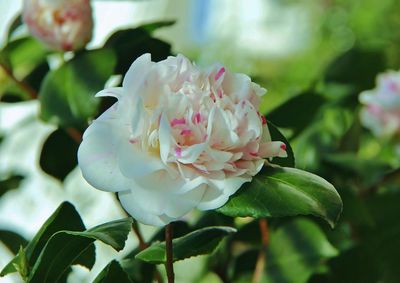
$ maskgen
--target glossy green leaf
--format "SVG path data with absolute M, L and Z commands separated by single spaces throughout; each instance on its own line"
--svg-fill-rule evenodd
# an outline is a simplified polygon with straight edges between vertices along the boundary
M 28 242 L 24 237 L 15 232 L 7 230 L 0 230 L 0 240 L 9 250 L 15 254 L 17 254 L 21 246 L 25 246 Z
M 92 283 L 132 283 L 125 271 L 123 270 L 121 266 L 117 261 L 113 260 L 103 269 L 95 279 Z
M 143 29 L 148 32 L 151 33 L 161 28 L 170 26 L 174 24 L 175 24 L 176 21 L 172 20 L 168 21 L 162 21 L 154 22 L 142 25 L 139 28 Z
M 85 228 L 80 216 L 76 210 L 73 205 L 68 202 L 63 202 L 57 209 L 46 221 L 42 226 L 35 236 L 24 249 L 29 266 L 33 266 L 47 242 L 53 234 L 61 230 L 83 231 Z M 3 276 L 16 271 L 16 270 L 13 266 L 16 261 L 15 257 L 2 271 L 0 274 L 0 276 Z M 94 249 L 92 249 L 92 254 L 93 256 L 91 261 L 76 262 L 90 268 L 94 263 Z M 17 254 L 16 258 L 19 256 Z
M 56 233 L 48 240 L 39 257 L 32 269 L 29 278 L 29 283 L 49 283 L 56 282 L 63 274 L 75 261 L 95 240 L 99 240 L 119 251 L 123 248 L 129 232 L 130 232 L 132 220 L 129 218 L 119 220 L 103 224 L 82 232 L 74 231 L 60 231 Z
M 173 240 L 173 250 L 174 262 L 188 258 L 201 255 L 212 253 L 223 238 L 235 232 L 235 228 L 220 226 L 222 227 L 209 227 L 194 231 L 182 237 Z M 159 264 L 165 263 L 166 259 L 165 248 L 165 242 L 160 243 L 155 243 L 135 256 L 136 258 L 150 263 Z
M 77 142 L 70 137 L 63 129 L 58 129 L 49 135 L 42 148 L 39 164 L 43 171 L 52 176 L 60 180 L 64 180 L 65 177 L 74 169 L 77 164 L 77 154 L 78 146 Z
M 15 76 L 19 79 L 24 78 L 28 74 L 39 64 L 45 61 L 48 51 L 42 44 L 32 37 L 23 37 L 9 42 L 1 51 L 1 57 L 6 58 L 7 63 L 8 67 L 12 70 Z
M 147 262 L 145 262 L 135 258 L 135 255 L 139 253 L 141 249 L 137 248 L 123 259 L 120 262 L 122 269 L 127 273 L 130 280 L 134 283 L 153 283 L 153 279 L 156 268 L 156 266 Z
M 342 210 L 342 202 L 340 196 L 332 185 L 321 177 L 308 172 L 293 168 L 269 167 L 265 167 L 260 173 L 256 175 L 250 183 L 246 183 L 237 193 L 230 197 L 229 201 L 222 207 L 216 210 L 226 215 L 234 217 L 244 217 L 249 216 L 257 218 L 264 217 L 277 217 L 299 215 L 314 215 L 323 218 L 333 227 L 335 223 L 338 219 Z
M 276 229 L 270 230 L 270 241 L 267 250 L 265 263 L 266 263 L 264 274 L 261 282 L 276 283 L 284 283 L 288 282 L 295 283 L 305 283 L 313 273 L 325 268 L 325 261 L 337 255 L 338 251 L 328 242 L 324 234 L 318 226 L 309 219 L 299 218 L 283 224 Z M 236 259 L 234 271 L 235 282 L 249 282 L 253 273 L 258 255 L 259 250 L 254 249 L 244 253 Z
M 267 119 L 273 122 L 276 126 L 293 130 L 293 136 L 297 135 L 311 124 L 315 119 L 319 109 L 324 105 L 325 101 L 324 97 L 316 93 L 308 91 L 298 95 L 288 100 L 270 112 L 266 114 Z
M 111 35 L 107 40 L 104 47 L 113 49 L 117 55 L 117 63 L 115 72 L 119 74 L 125 74 L 135 59 L 145 53 L 151 53 L 153 61 L 160 61 L 171 55 L 171 46 L 167 43 L 151 36 L 149 31 L 155 28 L 145 24 L 145 26 L 132 29 L 120 30 Z
M 18 14 L 13 20 L 10 25 L 7 32 L 7 40 L 10 40 L 12 38 L 13 34 L 23 23 L 22 18 L 22 14 Z
M 59 68 L 48 73 L 44 80 L 40 90 L 39 97 L 41 104 L 41 118 L 46 121 L 65 127 L 72 127 L 83 128 L 86 124 L 88 119 L 92 118 L 96 115 L 100 99 L 95 99 L 95 94 L 104 88 L 105 83 L 113 73 L 115 62 L 115 56 L 112 50 L 105 49 L 82 52 Z

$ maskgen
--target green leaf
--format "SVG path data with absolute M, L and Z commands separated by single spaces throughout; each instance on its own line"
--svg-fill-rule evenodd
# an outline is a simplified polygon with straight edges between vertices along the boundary
M 152 37 L 149 31 L 155 28 L 145 24 L 145 27 L 140 27 L 133 29 L 120 30 L 111 35 L 107 40 L 104 47 L 113 49 L 117 55 L 117 62 L 115 72 L 119 74 L 125 74 L 135 59 L 145 53 L 151 53 L 153 61 L 159 61 L 164 59 L 171 55 L 171 47 L 168 43 Z
M 369 159 L 361 158 L 354 154 L 350 153 L 335 153 L 337 154 L 324 155 L 323 160 L 328 167 L 329 170 L 334 170 L 335 173 L 341 175 L 341 177 L 348 177 L 352 179 L 359 178 L 359 181 L 368 186 L 375 183 L 381 179 L 384 175 L 390 171 L 391 167 L 386 163 L 376 159 Z
M 4 230 L 0 230 L 0 241 L 11 251 L 15 254 L 17 254 L 21 246 L 25 246 L 28 242 L 25 238 L 18 234 L 12 231 Z
M 173 240 L 173 262 L 196 256 L 212 253 L 223 238 L 237 231 L 234 228 L 221 226 L 219 227 L 209 227 L 194 231 L 182 237 Z M 166 259 L 165 248 L 165 242 L 160 243 L 155 243 L 135 256 L 136 258 L 150 263 L 159 264 L 165 263 Z
M 132 283 L 125 271 L 124 271 L 119 263 L 115 260 L 113 260 L 103 269 L 95 279 L 92 283 Z
M 270 230 L 270 242 L 267 251 L 265 263 L 266 264 L 262 282 L 272 282 L 277 283 L 281 282 L 302 283 L 306 282 L 313 273 L 325 268 L 325 261 L 337 255 L 338 251 L 328 242 L 324 234 L 318 226 L 309 219 L 299 218 L 294 220 L 287 222 L 280 226 L 275 230 Z M 259 250 L 249 250 L 236 259 L 234 270 L 234 278 L 242 278 L 236 282 L 249 282 L 244 278 L 249 278 L 253 274 Z
M 152 283 L 153 281 L 154 273 L 156 269 L 156 266 L 152 264 L 136 259 L 135 260 L 135 255 L 140 252 L 140 249 L 138 248 L 127 256 L 122 260 L 121 259 L 120 264 L 124 271 L 127 273 L 130 280 L 135 283 Z
M 283 158 L 279 157 L 274 157 L 272 161 L 270 161 L 271 163 L 279 165 L 283 167 L 295 167 L 295 159 L 293 150 L 290 144 L 284 135 L 279 131 L 277 127 L 270 122 L 268 122 L 267 124 L 271 136 L 271 140 L 274 141 L 280 141 L 284 143 L 285 143 L 286 147 L 287 157 Z
M 276 217 L 300 215 L 314 215 L 323 218 L 333 227 L 335 223 L 338 219 L 342 210 L 342 202 L 340 196 L 332 185 L 322 178 L 311 173 L 293 168 L 287 168 L 265 167 L 260 173 L 256 175 L 250 183 L 246 183 L 237 193 L 230 197 L 229 201 L 222 207 L 216 210 L 226 215 L 234 217 L 245 217 L 249 216 L 257 218 L 264 217 Z
M 68 202 L 63 202 L 56 210 L 46 221 L 34 237 L 24 249 L 29 266 L 33 266 L 41 253 L 47 242 L 53 234 L 61 230 L 84 231 L 85 227 L 80 216 L 72 204 Z M 12 266 L 18 262 L 19 253 L 1 272 L 0 276 L 4 276 L 10 273 L 18 271 Z M 80 264 L 90 268 L 94 265 L 94 248 L 91 249 L 92 256 L 89 258 L 83 258 L 75 263 Z
M 24 78 L 28 74 L 39 64 L 45 61 L 47 56 L 48 52 L 44 46 L 39 42 L 32 37 L 23 37 L 9 42 L 1 51 L 0 57 L 6 58 L 7 65 L 18 79 Z
M 328 67 L 325 76 L 325 82 L 355 85 L 356 89 L 356 96 L 357 94 L 357 90 L 364 90 L 374 87 L 376 75 L 386 69 L 385 54 L 380 50 L 366 50 L 354 48 L 336 58 Z
M 22 17 L 21 13 L 20 15 L 19 13 L 13 20 L 10 25 L 8 29 L 7 36 L 7 40 L 10 40 L 12 37 L 15 30 L 23 24 Z
M 142 25 L 138 28 L 140 28 L 148 32 L 149 33 L 153 33 L 154 31 L 159 29 L 163 27 L 167 27 L 172 25 L 175 24 L 176 21 L 174 20 L 170 20 L 168 21 L 162 21 L 154 22 Z
M 87 120 L 94 117 L 97 111 L 100 100 L 95 98 L 95 94 L 104 88 L 105 83 L 113 73 L 115 62 L 115 53 L 111 50 L 105 49 L 97 50 L 85 51 L 77 55 L 58 69 L 48 73 L 44 80 L 40 90 L 39 97 L 41 104 L 41 118 L 45 121 L 50 122 L 65 127 L 74 127 L 81 128 L 85 127 Z
M 127 218 L 103 224 L 82 232 L 70 231 L 60 231 L 56 233 L 49 239 L 32 269 L 29 278 L 29 283 L 49 283 L 56 282 L 70 266 L 74 264 L 76 260 L 95 240 L 99 240 L 111 246 L 118 251 L 123 249 L 126 240 L 131 228 L 132 218 Z
M 16 257 L 16 261 L 17 262 L 13 263 L 13 267 L 17 270 L 23 279 L 26 280 L 28 275 L 29 270 L 28 261 L 24 250 L 21 245 L 18 253 Z
M 17 189 L 19 186 L 24 177 L 20 175 L 12 175 L 5 178 L 2 178 L 0 181 L 0 197 L 7 192 L 14 189 Z
M 70 137 L 63 129 L 58 129 L 49 135 L 43 146 L 40 157 L 40 166 L 44 172 L 62 181 L 75 167 L 77 164 L 77 154 L 78 146 L 77 142 Z
M 267 119 L 272 121 L 276 126 L 293 130 L 293 134 L 292 138 L 302 132 L 306 128 L 314 121 L 319 109 L 324 105 L 325 101 L 324 97 L 316 93 L 308 91 L 298 95 L 288 100 L 276 108 L 266 115 Z

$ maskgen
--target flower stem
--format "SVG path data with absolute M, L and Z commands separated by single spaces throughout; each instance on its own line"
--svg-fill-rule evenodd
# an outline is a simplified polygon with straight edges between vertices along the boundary
M 172 223 L 170 223 L 165 227 L 165 231 L 166 251 L 166 261 L 165 266 L 167 274 L 168 283 L 174 283 L 174 279 L 173 260 L 173 245 L 172 241 L 173 237 L 173 230 Z
M 261 278 L 265 267 L 266 261 L 266 253 L 269 242 L 269 236 L 268 223 L 266 219 L 265 218 L 261 218 L 260 220 L 259 218 L 259 225 L 261 237 L 262 246 L 259 253 L 257 260 L 255 269 L 252 280 L 252 283 L 257 283 L 261 281 Z
M 137 238 L 139 242 L 139 246 L 140 250 L 143 250 L 150 246 L 146 243 L 142 234 L 139 227 L 138 223 L 134 218 L 132 224 L 132 229 Z M 155 274 L 154 275 L 158 283 L 163 283 L 163 279 L 160 273 L 156 267 L 155 272 Z
M 5 74 L 16 84 L 28 94 L 31 99 L 36 99 L 38 96 L 37 92 L 29 85 L 23 81 L 18 79 L 14 76 L 13 72 L 9 67 L 4 64 L 1 64 L 0 62 L 0 67 L 4 70 Z
M 134 218 L 132 224 L 132 229 L 137 238 L 139 242 L 139 248 L 142 250 L 146 249 L 149 245 L 145 242 L 138 225 L 137 221 Z

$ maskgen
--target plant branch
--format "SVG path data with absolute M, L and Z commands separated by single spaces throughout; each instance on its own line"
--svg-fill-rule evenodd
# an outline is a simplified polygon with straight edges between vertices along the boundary
M 137 221 L 134 218 L 132 224 L 132 229 L 137 238 L 139 242 L 139 246 L 140 250 L 142 250 L 146 249 L 149 245 L 145 242 L 138 225 Z
M 134 218 L 132 224 L 132 229 L 137 238 L 139 242 L 139 246 L 140 250 L 143 250 L 150 246 L 146 243 L 142 234 L 139 227 L 138 223 Z M 155 272 L 155 274 L 154 275 L 158 283 L 162 283 L 164 282 L 162 277 L 160 273 L 156 267 Z
M 70 128 L 66 128 L 65 130 L 70 137 L 77 143 L 80 144 L 82 140 L 82 133 L 78 130 L 76 128 L 68 127 Z
M 28 84 L 22 80 L 17 79 L 14 75 L 12 70 L 7 66 L 4 64 L 0 63 L 0 66 L 4 71 L 9 78 L 13 81 L 22 89 L 28 94 L 31 99 L 37 99 L 38 95 L 36 91 Z
M 172 241 L 173 237 L 173 230 L 172 223 L 169 223 L 165 228 L 165 232 L 166 252 L 166 262 L 165 266 L 167 274 L 168 283 L 174 283 L 174 279 L 173 260 L 173 245 Z
M 261 281 L 261 278 L 265 267 L 266 261 L 266 253 L 269 242 L 269 236 L 268 223 L 266 219 L 265 218 L 261 218 L 260 220 L 259 218 L 259 226 L 260 230 L 262 247 L 261 247 L 257 260 L 255 269 L 252 280 L 252 283 L 257 283 Z

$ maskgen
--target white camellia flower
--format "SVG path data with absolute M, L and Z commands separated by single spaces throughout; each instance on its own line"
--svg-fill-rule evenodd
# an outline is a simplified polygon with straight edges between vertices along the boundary
M 247 75 L 228 72 L 223 66 L 216 65 L 206 70 L 200 69 L 183 56 L 171 57 L 158 63 L 152 62 L 150 54 L 145 54 L 138 58 L 131 66 L 124 79 L 122 87 L 106 89 L 96 95 L 117 97 L 118 101 L 93 122 L 85 132 L 78 153 L 79 165 L 86 180 L 97 189 L 112 192 L 117 192 L 123 207 L 135 218 L 143 223 L 158 226 L 165 225 L 182 217 L 194 208 L 205 210 L 215 209 L 225 204 L 230 196 L 260 171 L 266 159 L 277 156 L 286 157 L 285 144 L 278 141 L 272 141 L 264 118 L 257 111 L 260 98 L 266 91 L 251 81 Z
M 23 18 L 29 29 L 30 33 L 51 48 L 57 50 L 67 51 L 76 50 L 82 48 L 91 40 L 93 25 L 92 12 L 90 4 L 90 0 L 24 0 L 23 11 Z
M 361 121 L 364 126 L 372 130 L 372 131 L 376 136 L 385 137 L 392 137 L 396 136 L 400 139 L 400 72 L 392 71 L 388 71 L 379 75 L 377 79 L 377 85 L 375 89 L 362 92 L 360 95 L 360 102 L 366 106 L 361 111 Z

